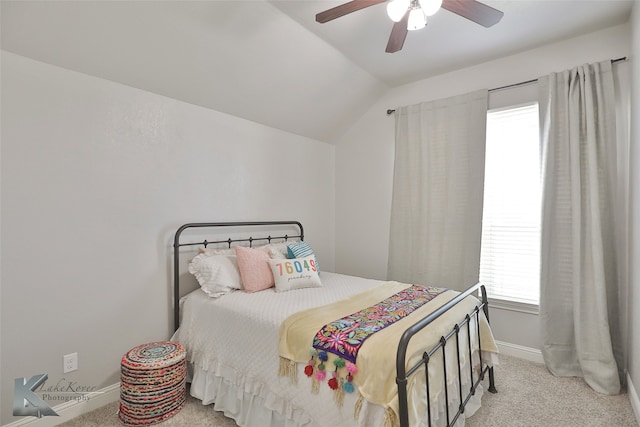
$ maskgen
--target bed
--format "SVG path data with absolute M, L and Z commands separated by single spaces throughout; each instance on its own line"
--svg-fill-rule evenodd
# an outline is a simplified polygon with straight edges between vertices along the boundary
M 186 346 L 190 372 L 190 394 L 235 420 L 241 426 L 455 426 L 460 427 L 477 410 L 488 376 L 488 390 L 495 393 L 493 366 L 497 361 L 497 350 L 488 323 L 488 305 L 485 288 L 478 283 L 461 292 L 337 274 L 322 270 L 309 244 L 304 241 L 304 229 L 299 221 L 267 221 L 260 222 L 188 223 L 175 232 L 173 258 L 174 340 Z M 240 273 L 247 272 L 246 251 L 270 264 L 276 286 L 256 291 L 247 273 L 244 291 L 233 286 L 216 294 L 202 284 L 207 280 L 191 269 L 194 264 L 231 259 Z M 335 342 L 321 337 L 338 336 L 336 325 L 345 327 L 353 339 L 354 327 L 348 328 L 355 314 L 368 317 L 372 310 L 380 311 L 381 304 L 391 304 L 392 314 L 388 323 L 375 318 L 376 330 L 358 342 L 360 353 L 338 354 Z M 201 286 L 187 293 L 182 284 L 191 276 L 184 271 L 184 257 L 189 263 L 189 270 Z M 303 253 L 293 254 L 290 248 L 301 248 Z M 235 283 L 236 276 L 224 279 Z

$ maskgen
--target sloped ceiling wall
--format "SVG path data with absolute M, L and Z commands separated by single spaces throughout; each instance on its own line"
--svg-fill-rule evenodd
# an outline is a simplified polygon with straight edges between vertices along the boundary
M 264 1 L 156 1 L 150 2 L 88 1 L 2 1 L 1 20 L 2 49 L 37 60 L 92 75 L 223 112 L 292 133 L 331 143 L 387 89 L 384 84 L 350 61 L 340 52 Z
M 429 18 L 426 29 L 408 32 L 402 51 L 392 54 L 383 52 L 393 25 L 387 15 L 384 3 L 374 5 L 323 24 L 318 24 L 315 20 L 316 13 L 346 2 L 345 0 L 268 0 L 312 33 L 325 40 L 343 53 L 352 61 L 391 87 L 395 87 L 487 62 L 626 22 L 630 14 L 633 0 L 480 0 L 485 4 L 504 12 L 504 16 L 497 25 L 486 28 L 451 12 L 444 10 Z

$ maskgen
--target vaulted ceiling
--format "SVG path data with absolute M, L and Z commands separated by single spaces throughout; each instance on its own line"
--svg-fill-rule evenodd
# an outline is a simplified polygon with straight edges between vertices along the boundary
M 487 4 L 505 12 L 502 21 L 488 30 L 443 9 L 431 18 L 425 29 L 409 32 L 403 50 L 393 54 L 383 52 L 393 23 L 387 18 L 384 4 L 373 6 L 324 24 L 315 23 L 315 14 L 343 2 L 309 0 L 273 1 L 22 1 L 2 0 L 1 5 L 1 42 L 4 50 L 41 61 L 209 108 L 321 141 L 332 142 L 389 88 L 490 60 L 624 22 L 628 19 L 634 0 L 485 0 Z

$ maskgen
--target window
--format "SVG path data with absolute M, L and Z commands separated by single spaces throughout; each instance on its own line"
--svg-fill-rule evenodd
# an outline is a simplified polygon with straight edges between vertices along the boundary
M 541 196 L 538 103 L 489 111 L 487 118 L 487 132 L 480 276 L 480 281 L 487 287 L 490 298 L 539 305 L 540 236 Z

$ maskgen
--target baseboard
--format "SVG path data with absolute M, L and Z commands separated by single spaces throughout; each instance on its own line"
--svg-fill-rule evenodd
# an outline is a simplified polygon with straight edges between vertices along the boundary
M 501 354 L 509 356 L 515 357 L 537 363 L 543 364 L 544 362 L 542 354 L 540 350 L 515 344 L 498 341 L 496 341 L 497 346 Z
M 640 426 L 640 400 L 637 393 L 630 376 L 627 373 L 627 390 L 630 402 L 637 421 Z
M 40 418 L 28 416 L 3 426 L 4 427 L 19 427 L 23 426 L 36 427 L 52 427 L 94 410 L 115 401 L 119 400 L 120 394 L 120 383 L 117 383 L 100 390 L 83 395 L 83 400 L 73 400 L 57 405 L 52 408 L 59 416 L 47 416 Z

